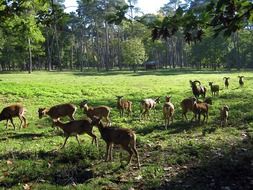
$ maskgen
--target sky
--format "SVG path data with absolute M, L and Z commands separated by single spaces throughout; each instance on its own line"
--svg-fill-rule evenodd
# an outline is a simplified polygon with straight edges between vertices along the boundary
M 138 4 L 136 6 L 140 8 L 143 13 L 144 11 L 144 14 L 151 13 L 155 13 L 166 3 L 170 1 L 168 0 L 138 0 Z M 65 0 L 66 12 L 76 11 L 75 10 L 77 5 L 76 0 Z

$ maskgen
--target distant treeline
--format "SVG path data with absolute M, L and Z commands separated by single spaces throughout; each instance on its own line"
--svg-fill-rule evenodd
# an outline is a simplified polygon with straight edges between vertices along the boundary
M 108 23 L 107 17 L 109 13 L 115 12 L 118 7 L 126 4 L 125 0 L 119 0 L 115 1 L 105 0 L 88 1 L 84 0 L 78 2 L 77 12 L 68 14 L 64 12 L 65 7 L 61 1 L 55 1 L 47 0 L 43 1 L 35 0 L 33 1 L 15 1 L 7 3 L 4 1 L 0 6 L 0 71 L 12 71 L 53 70 L 83 70 L 91 68 L 99 70 L 124 69 L 131 69 L 135 70 L 142 65 L 151 64 L 148 68 L 179 68 L 189 67 L 198 69 L 205 68 L 210 68 L 214 70 L 222 68 L 253 68 L 253 27 L 251 26 L 233 33 L 230 37 L 224 38 L 222 34 L 214 38 L 211 30 L 207 29 L 201 42 L 193 43 L 189 44 L 185 42 L 183 32 L 179 31 L 173 36 L 165 41 L 164 39 L 153 41 L 151 37 L 151 29 L 137 21 L 128 22 L 124 21 L 118 25 Z M 170 2 L 161 8 L 159 15 L 145 15 L 151 22 L 152 19 L 173 13 L 180 2 L 175 1 L 174 4 Z M 202 3 L 196 0 L 196 9 L 201 9 L 207 1 L 201 1 Z M 129 14 L 134 16 L 135 10 L 130 6 Z M 129 1 L 131 4 L 135 1 Z

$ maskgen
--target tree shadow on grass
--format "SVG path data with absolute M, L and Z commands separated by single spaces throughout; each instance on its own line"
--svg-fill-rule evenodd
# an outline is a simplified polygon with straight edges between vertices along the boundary
M 87 180 L 93 178 L 93 172 L 90 168 L 90 160 L 94 160 L 95 158 L 99 158 L 97 150 L 97 152 L 92 149 L 95 147 L 88 147 L 82 148 L 73 146 L 67 149 L 56 151 L 55 150 L 49 151 L 39 150 L 41 151 L 11 151 L 0 154 L 0 160 L 12 160 L 13 164 L 10 165 L 6 168 L 4 170 L 8 171 L 8 176 L 0 181 L 0 187 L 5 187 L 10 188 L 19 184 L 20 183 L 26 183 L 36 181 L 37 184 L 41 178 L 51 184 L 66 186 L 65 185 L 76 183 L 83 183 Z M 12 170 L 11 171 L 10 175 L 8 170 Z
M 45 137 L 50 136 L 45 133 L 16 133 L 18 134 L 13 134 L 9 136 L 8 137 L 8 138 L 13 139 L 20 139 L 31 140 L 35 140 L 33 139 L 41 137 Z
M 167 130 L 169 134 L 174 134 L 184 132 L 190 130 L 191 130 L 196 127 L 197 127 L 202 125 L 197 125 L 193 123 L 178 121 L 174 123 L 167 127 Z M 162 131 L 166 131 L 165 126 L 163 125 L 147 125 L 143 127 L 133 128 L 134 130 L 137 134 L 146 135 L 155 131 L 155 130 Z
M 133 129 L 137 134 L 144 135 L 144 136 L 153 132 L 156 130 L 162 131 L 163 129 L 164 131 L 164 126 L 160 125 L 146 125 L 145 127 L 141 127 L 133 128 Z
M 206 155 L 206 159 L 202 159 L 200 163 L 190 167 L 184 171 L 183 170 L 177 175 L 173 178 L 164 183 L 161 187 L 155 189 L 173 189 L 177 190 L 186 189 L 193 189 L 200 190 L 204 189 L 209 190 L 219 189 L 228 190 L 248 190 L 253 188 L 253 169 L 252 165 L 253 155 L 252 146 L 252 142 L 247 145 L 240 144 L 235 147 L 227 147 L 227 150 L 220 154 L 212 155 Z
M 97 72 L 93 71 L 79 72 L 73 72 L 73 75 L 82 77 L 89 76 L 110 76 L 123 75 L 125 74 L 133 76 L 143 76 L 154 75 L 159 76 L 174 75 L 193 74 L 225 74 L 238 73 L 238 71 L 221 71 L 203 70 L 195 70 L 187 68 L 185 69 L 170 69 L 152 70 L 147 71 L 145 70 L 140 70 L 136 72 L 132 72 L 128 70 L 126 71 L 107 71 L 109 72 L 103 71 Z

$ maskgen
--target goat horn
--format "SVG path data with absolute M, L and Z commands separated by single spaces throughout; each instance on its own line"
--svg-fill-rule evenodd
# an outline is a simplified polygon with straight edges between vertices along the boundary
M 201 86 L 201 82 L 199 80 L 195 80 L 194 82 L 193 80 L 193 83 L 197 83 L 196 82 L 200 84 Z

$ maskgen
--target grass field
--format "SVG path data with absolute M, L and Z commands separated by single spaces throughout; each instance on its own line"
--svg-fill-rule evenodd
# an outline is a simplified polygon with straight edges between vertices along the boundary
M 140 72 L 136 73 L 124 72 L 94 73 L 79 73 L 35 72 L 31 74 L 20 73 L 14 74 L 0 73 L 0 96 L 1 108 L 13 103 L 21 103 L 28 109 L 26 114 L 30 127 L 14 131 L 11 125 L 6 131 L 4 120 L 0 124 L 0 188 L 7 189 L 128 189 L 218 189 L 230 190 L 235 189 L 251 189 L 253 185 L 253 104 L 252 100 L 253 94 L 253 72 L 232 73 L 210 72 L 184 72 L 157 71 L 153 72 Z M 137 148 L 140 155 L 141 168 L 139 171 L 135 166 L 136 161 L 134 158 L 131 166 L 126 167 L 127 153 L 121 149 L 114 147 L 114 162 L 104 162 L 105 150 L 105 144 L 101 138 L 98 129 L 94 127 L 95 134 L 99 137 L 99 148 L 91 144 L 91 138 L 87 135 L 79 136 L 83 145 L 79 146 L 74 137 L 70 138 L 64 150 L 59 149 L 64 140 L 62 133 L 51 128 L 51 120 L 47 118 L 39 119 L 37 113 L 38 107 L 49 107 L 56 104 L 70 102 L 77 105 L 84 99 L 88 99 L 91 105 L 106 105 L 112 108 L 111 116 L 112 124 L 133 129 L 137 135 Z M 189 80 L 200 80 L 204 85 L 208 86 L 208 81 L 212 81 L 222 87 L 219 97 L 213 98 L 208 124 L 198 125 L 182 121 L 180 103 L 182 99 L 192 95 Z M 162 103 L 158 105 L 156 112 L 152 112 L 149 121 L 139 120 L 139 101 L 144 98 L 152 98 L 162 96 Z M 176 109 L 174 123 L 165 131 L 162 116 L 162 107 L 165 95 L 171 95 Z M 122 95 L 133 102 L 133 116 L 120 118 L 116 106 L 116 95 Z M 219 108 L 226 103 L 230 107 L 228 127 L 219 128 Z M 231 78 L 229 89 L 224 89 L 222 80 L 225 75 Z M 245 75 L 245 84 L 244 88 L 239 88 L 238 79 L 238 74 Z M 75 119 L 86 118 L 79 107 Z M 19 125 L 19 119 L 15 118 L 15 123 Z M 210 89 L 207 96 L 211 96 Z M 189 118 L 192 113 L 188 113 Z

